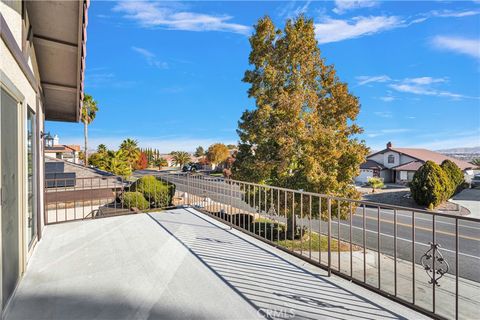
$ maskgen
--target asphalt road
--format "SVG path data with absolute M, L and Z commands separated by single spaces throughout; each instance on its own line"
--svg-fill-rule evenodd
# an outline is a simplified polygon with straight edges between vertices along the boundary
M 396 245 L 397 258 L 412 262 L 413 255 L 416 263 L 420 263 L 420 257 L 429 249 L 435 235 L 435 243 L 440 244 L 440 251 L 450 266 L 449 273 L 455 274 L 456 245 L 455 236 L 455 218 L 435 216 L 435 233 L 433 229 L 432 215 L 415 212 L 415 245 L 412 249 L 413 224 L 412 211 L 380 209 L 369 207 L 358 207 L 353 216 L 352 223 L 352 243 L 363 247 L 364 237 L 364 221 L 366 226 L 365 231 L 366 248 L 377 251 L 380 242 L 380 252 L 394 257 L 394 240 L 395 230 L 394 218 L 396 214 L 396 236 L 397 240 Z M 256 203 L 257 210 L 242 200 L 242 193 L 237 186 L 232 188 L 221 179 L 204 177 L 208 182 L 200 179 L 190 178 L 188 184 L 185 176 L 167 175 L 163 178 L 175 183 L 178 191 L 185 191 L 190 190 L 191 194 L 203 197 L 207 197 L 213 201 L 232 206 L 240 211 L 255 212 L 285 224 L 286 220 L 281 211 L 279 215 L 269 215 L 263 210 L 258 210 L 258 203 Z M 480 263 L 480 221 L 474 221 L 458 220 L 458 242 L 459 276 L 473 281 L 480 282 L 480 271 L 478 267 Z M 350 242 L 350 220 L 344 220 L 338 221 L 334 218 L 331 225 L 332 237 L 338 238 L 346 242 Z M 324 234 L 328 234 L 328 223 L 317 219 L 310 220 L 305 216 L 297 219 L 297 225 L 311 227 L 313 231 L 320 231 Z M 380 241 L 378 241 L 378 217 L 380 217 Z

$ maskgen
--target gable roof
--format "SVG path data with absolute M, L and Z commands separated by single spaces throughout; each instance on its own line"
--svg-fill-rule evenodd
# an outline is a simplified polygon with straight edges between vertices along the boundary
M 365 162 L 360 165 L 360 169 L 376 169 L 381 170 L 385 169 L 385 166 L 373 160 L 367 159 Z
M 443 154 L 425 149 L 415 148 L 401 148 L 391 147 L 372 154 L 367 157 L 367 158 L 377 154 L 382 154 L 389 151 L 393 151 L 398 153 L 403 154 L 418 160 L 425 162 L 430 160 L 440 165 L 444 160 L 449 160 L 453 162 L 462 170 L 469 169 L 475 167 L 473 164 L 447 156 Z

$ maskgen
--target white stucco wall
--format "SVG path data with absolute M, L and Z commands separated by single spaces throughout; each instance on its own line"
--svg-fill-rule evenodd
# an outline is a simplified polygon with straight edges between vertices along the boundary
M 377 162 L 378 163 L 383 164 L 384 159 L 383 154 L 376 154 L 372 156 L 368 156 L 367 158 Z
M 5 20 L 19 47 L 22 48 L 22 23 L 21 14 L 15 10 L 11 7 L 5 4 L 4 2 L 0 1 L 0 12 Z M 18 1 L 20 7 L 21 9 L 21 1 Z
M 20 67 L 4 41 L 0 39 L 0 63 L 1 77 L 0 81 L 3 88 L 19 102 L 19 132 L 18 136 L 19 142 L 19 158 L 22 162 L 20 166 L 19 178 L 20 188 L 18 197 L 20 206 L 19 218 L 22 229 L 22 238 L 21 242 L 23 247 L 21 253 L 22 260 L 19 264 L 25 268 L 29 256 L 26 230 L 27 218 L 27 162 L 26 145 L 27 141 L 26 130 L 27 109 L 29 108 L 35 112 L 37 118 L 39 118 L 39 123 L 35 122 L 37 143 L 41 145 L 40 132 L 43 131 L 44 115 L 41 101 L 37 111 L 37 94 Z M 7 23 L 7 25 L 14 37 L 21 51 L 22 46 L 22 20 L 21 15 L 0 1 L 0 11 Z M 39 152 L 40 162 L 36 164 L 40 179 L 37 195 L 41 201 L 37 209 L 39 213 L 42 227 L 43 225 L 43 185 L 43 155 L 41 151 Z M 37 71 L 37 67 L 34 62 L 36 61 L 31 50 L 32 56 L 27 57 L 32 72 Z

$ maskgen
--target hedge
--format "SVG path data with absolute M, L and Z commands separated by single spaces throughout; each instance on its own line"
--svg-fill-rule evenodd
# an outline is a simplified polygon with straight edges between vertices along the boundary
M 449 176 L 445 172 L 439 165 L 432 161 L 428 161 L 417 170 L 410 185 L 411 194 L 417 204 L 426 206 L 432 209 L 448 199 L 450 195 L 449 193 L 451 189 Z
M 156 208 L 163 208 L 172 205 L 172 202 L 175 191 L 175 186 L 172 184 L 166 184 L 159 180 L 153 176 L 144 176 L 139 179 L 132 185 L 131 190 L 136 191 L 142 193 L 146 200 Z
M 122 197 L 123 201 L 125 207 L 130 208 L 136 207 L 140 210 L 144 210 L 149 208 L 149 203 L 145 198 L 142 193 L 138 192 L 125 192 Z

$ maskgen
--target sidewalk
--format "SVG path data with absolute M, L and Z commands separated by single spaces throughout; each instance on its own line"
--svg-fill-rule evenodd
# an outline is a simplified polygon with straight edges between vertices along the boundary
M 465 189 L 460 192 L 453 197 L 450 201 L 468 209 L 470 213 L 469 217 L 477 218 L 480 219 L 480 189 L 476 188 L 474 189 Z

